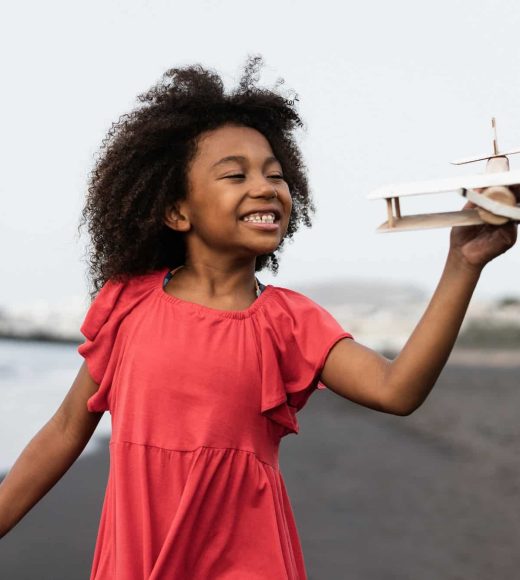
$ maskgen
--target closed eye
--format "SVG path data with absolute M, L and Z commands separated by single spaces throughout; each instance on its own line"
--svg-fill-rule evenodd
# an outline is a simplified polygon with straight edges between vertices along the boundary
M 244 179 L 246 175 L 242 174 L 234 174 L 232 175 L 225 176 L 222 178 L 227 179 Z M 270 179 L 283 180 L 284 176 L 280 174 L 274 174 L 276 175 L 272 175 L 268 176 Z

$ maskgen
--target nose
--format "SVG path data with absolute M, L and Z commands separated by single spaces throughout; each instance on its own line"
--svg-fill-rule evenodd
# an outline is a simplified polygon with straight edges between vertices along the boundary
M 274 184 L 267 179 L 261 179 L 251 190 L 251 197 L 263 197 L 267 199 L 276 198 L 278 195 Z

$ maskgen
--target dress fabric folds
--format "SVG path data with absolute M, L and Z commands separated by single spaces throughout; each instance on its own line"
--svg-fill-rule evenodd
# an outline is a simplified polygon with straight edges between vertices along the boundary
M 278 453 L 281 437 L 299 431 L 297 413 L 316 389 L 325 387 L 318 379 L 330 349 L 342 338 L 352 338 L 326 310 L 301 293 L 269 284 L 247 310 L 238 311 L 217 310 L 172 296 L 162 287 L 167 267 L 120 282 L 108 279 L 90 306 L 80 329 L 86 340 L 77 348 L 99 388 L 86 402 L 90 412 L 111 412 L 110 467 L 90 576 L 94 580 L 307 580 L 305 565 L 293 511 L 279 466 Z

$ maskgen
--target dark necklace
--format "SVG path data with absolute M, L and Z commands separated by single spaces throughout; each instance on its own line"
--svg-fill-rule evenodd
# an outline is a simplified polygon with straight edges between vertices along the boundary
M 166 286 L 177 270 L 178 270 L 184 266 L 182 265 L 177 267 L 171 271 L 167 272 L 163 282 L 163 288 Z M 256 276 L 255 277 L 255 287 L 256 297 L 258 298 L 265 288 L 265 285 L 260 282 Z

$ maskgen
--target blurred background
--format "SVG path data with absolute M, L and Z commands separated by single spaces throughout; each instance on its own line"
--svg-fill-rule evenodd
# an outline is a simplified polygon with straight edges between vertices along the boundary
M 229 88 L 234 87 L 248 54 L 264 55 L 263 84 L 272 87 L 281 76 L 289 99 L 295 90 L 306 126 L 299 136 L 317 209 L 313 227 L 299 232 L 281 255 L 279 275 L 260 274 L 261 282 L 300 290 L 326 307 L 357 340 L 391 356 L 403 345 L 426 306 L 441 273 L 448 246 L 448 229 L 383 235 L 374 231 L 385 219 L 384 202 L 366 200 L 367 193 L 384 184 L 484 172 L 485 163 L 458 167 L 448 164 L 453 159 L 492 152 L 491 116 L 496 116 L 500 149 L 520 148 L 519 5 L 511 0 L 413 2 L 400 0 L 354 2 L 270 0 L 254 4 L 234 0 L 179 2 L 160 0 L 94 0 L 78 3 L 30 0 L 4 7 L 0 31 L 2 70 L 0 216 L 0 391 L 3 397 L 0 430 L 0 472 L 7 472 L 27 443 L 57 409 L 83 362 L 76 349 L 82 338 L 78 331 L 88 306 L 85 240 L 76 234 L 93 158 L 112 123 L 138 105 L 136 96 L 150 88 L 168 68 L 197 63 L 219 70 Z M 281 462 L 300 532 L 310 579 L 451 579 L 512 579 L 520 567 L 520 467 L 517 454 L 520 441 L 520 252 L 517 246 L 485 268 L 455 350 L 433 393 L 419 410 L 408 417 L 391 417 L 358 406 L 327 391 L 319 391 L 300 414 L 301 434 L 282 441 Z M 108 469 L 110 416 L 107 412 L 82 456 L 39 504 L 0 543 L 0 565 L 7 578 L 70 579 L 88 578 Z M 464 202 L 455 194 L 403 200 L 405 213 L 459 209 Z M 512 156 L 511 169 L 520 168 L 520 156 Z

